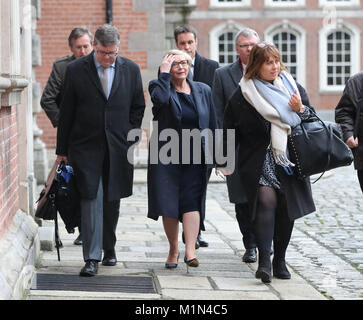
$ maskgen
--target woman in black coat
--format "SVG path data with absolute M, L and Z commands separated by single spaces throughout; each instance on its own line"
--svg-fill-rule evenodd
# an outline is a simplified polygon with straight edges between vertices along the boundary
M 273 274 L 276 278 L 287 279 L 291 277 L 285 262 L 285 254 L 291 236 L 294 220 L 300 217 L 315 211 L 309 179 L 298 180 L 294 174 L 290 175 L 286 172 L 293 168 L 293 164 L 289 161 L 287 149 L 287 137 L 292 127 L 300 123 L 302 119 L 309 116 L 310 103 L 304 89 L 296 83 L 281 62 L 280 53 L 274 45 L 266 43 L 261 43 L 254 46 L 251 52 L 245 75 L 242 79 L 239 86 L 230 99 L 226 108 L 224 118 L 224 129 L 235 129 L 236 141 L 239 146 L 239 161 L 237 165 L 247 196 L 253 222 L 259 254 L 259 261 L 256 277 L 267 283 L 271 282 L 271 269 L 270 252 L 272 241 L 274 245 Z M 222 169 L 223 173 L 228 174 L 228 169 Z M 228 141 L 224 140 L 225 146 Z
M 153 105 L 152 111 L 154 116 L 153 131 L 150 141 L 149 150 L 148 177 L 148 217 L 156 220 L 162 215 L 165 232 L 170 245 L 169 254 L 165 264 L 166 268 L 177 268 L 179 254 L 178 243 L 179 221 L 183 222 L 183 227 L 185 238 L 185 255 L 184 260 L 188 267 L 197 267 L 199 263 L 196 257 L 195 245 L 199 229 L 204 230 L 204 222 L 206 191 L 208 178 L 207 171 L 212 165 L 209 155 L 209 143 L 208 136 L 200 133 L 205 129 L 211 129 L 211 133 L 216 127 L 216 119 L 213 106 L 210 87 L 202 83 L 187 80 L 188 71 L 192 61 L 187 53 L 177 50 L 170 50 L 163 59 L 160 68 L 158 79 L 151 81 L 149 85 L 149 91 Z M 182 139 L 182 133 L 188 132 L 193 129 L 196 134 L 195 139 Z M 193 149 L 193 143 L 200 144 L 198 149 Z M 182 144 L 186 142 L 190 142 L 190 146 Z M 200 155 L 200 160 L 192 158 Z M 171 140 L 164 139 L 167 135 Z

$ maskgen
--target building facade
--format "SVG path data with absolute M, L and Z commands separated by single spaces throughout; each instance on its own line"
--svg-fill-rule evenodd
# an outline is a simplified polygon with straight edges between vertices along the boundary
M 0 0 L 0 32 L 1 36 L 0 49 L 0 177 L 0 300 L 7 299 L 20 299 L 33 276 L 35 262 L 39 252 L 38 227 L 33 218 L 34 212 L 34 192 L 36 183 L 34 178 L 33 157 L 33 111 L 32 107 L 33 97 L 32 74 L 32 38 L 35 14 L 33 0 Z
M 362 53 L 363 47 L 361 30 L 363 30 L 363 6 L 360 0 L 190 0 L 168 1 L 170 7 L 174 6 L 174 13 L 177 6 L 189 7 L 187 19 L 182 15 L 187 11 L 179 10 L 179 14 L 169 14 L 171 24 L 173 25 L 186 20 L 198 30 L 199 40 L 199 53 L 217 61 L 222 65 L 232 63 L 236 59 L 234 39 L 235 34 L 243 27 L 249 27 L 256 30 L 262 39 L 273 43 L 280 49 L 283 61 L 295 78 L 306 88 L 313 106 L 320 111 L 333 111 L 339 100 L 348 78 L 362 69 L 363 58 Z M 167 30 L 167 39 L 172 39 L 171 26 Z

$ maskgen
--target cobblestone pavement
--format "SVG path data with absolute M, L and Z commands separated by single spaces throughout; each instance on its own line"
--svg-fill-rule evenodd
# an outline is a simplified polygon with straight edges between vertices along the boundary
M 317 211 L 295 221 L 295 226 L 287 254 L 287 261 L 290 267 L 327 297 L 331 299 L 363 299 L 363 197 L 353 165 L 333 170 L 325 174 L 322 179 L 312 185 L 313 195 Z M 209 196 L 214 197 L 231 216 L 235 216 L 234 206 L 228 202 L 226 187 L 222 184 L 210 184 L 208 188 Z
M 257 264 L 245 264 L 240 262 L 244 251 L 242 241 L 235 218 L 234 205 L 229 203 L 226 185 L 218 177 L 214 177 L 208 187 L 207 199 L 206 230 L 202 236 L 210 243 L 210 247 L 197 250 L 203 266 L 188 276 L 182 262 L 175 271 L 165 270 L 164 265 L 168 247 L 161 221 L 156 221 L 146 218 L 147 204 L 146 170 L 137 170 L 133 196 L 121 201 L 121 213 L 118 226 L 116 247 L 119 264 L 112 268 L 101 266 L 99 273 L 105 275 L 129 275 L 152 276 L 156 284 L 156 294 L 124 294 L 77 292 L 62 292 L 30 290 L 27 299 L 143 299 L 147 300 L 162 299 L 261 299 L 270 300 L 293 299 L 320 299 L 324 298 L 340 300 L 345 299 L 363 299 L 363 247 L 361 243 L 363 239 L 363 197 L 353 167 L 345 167 L 328 172 L 317 183 L 312 185 L 317 211 L 296 221 L 287 256 L 287 261 L 293 275 L 290 281 L 274 279 L 271 285 L 264 286 L 253 277 Z M 68 234 L 61 228 L 61 238 L 65 247 L 61 250 L 61 262 L 56 261 L 56 251 L 42 253 L 38 272 L 50 273 L 77 274 L 83 264 L 81 248 L 72 244 L 76 235 Z M 181 257 L 185 253 L 181 246 Z

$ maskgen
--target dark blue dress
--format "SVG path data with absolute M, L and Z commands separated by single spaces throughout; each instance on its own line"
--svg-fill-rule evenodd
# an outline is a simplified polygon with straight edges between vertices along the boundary
M 205 182 L 205 166 L 201 163 L 193 163 L 193 139 L 191 138 L 189 150 L 183 149 L 182 144 L 182 135 L 180 130 L 179 135 L 179 146 L 180 150 L 179 154 L 180 158 L 180 165 L 176 165 L 176 170 L 180 171 L 179 196 L 179 219 L 182 219 L 181 214 L 192 211 L 201 211 L 201 200 Z M 182 110 L 181 129 L 199 129 L 199 119 L 194 100 L 192 96 L 184 93 L 177 93 Z M 189 151 L 190 158 L 187 161 L 191 164 L 182 164 L 182 155 Z M 201 154 L 201 160 L 203 161 L 204 157 L 202 149 L 198 150 Z

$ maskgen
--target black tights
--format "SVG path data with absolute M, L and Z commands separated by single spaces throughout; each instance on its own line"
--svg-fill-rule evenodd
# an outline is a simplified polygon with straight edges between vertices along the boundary
M 271 248 L 272 240 L 274 240 L 274 257 L 284 259 L 286 250 L 290 240 L 294 223 L 288 218 L 285 198 L 273 188 L 264 186 L 260 186 L 259 188 L 257 209 L 256 213 L 256 217 L 254 221 L 254 229 L 258 250 L 269 254 Z

